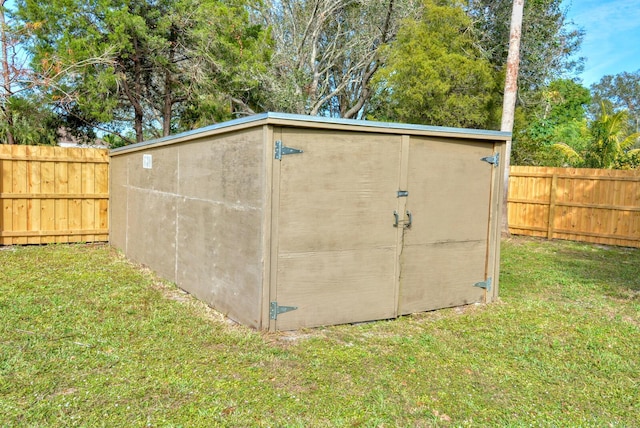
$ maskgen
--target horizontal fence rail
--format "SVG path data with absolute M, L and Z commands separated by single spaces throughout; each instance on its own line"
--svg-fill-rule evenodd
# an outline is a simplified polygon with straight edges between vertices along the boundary
M 91 148 L 67 148 L 44 146 L 0 145 L 0 170 L 2 178 L 0 184 L 0 245 L 53 243 L 58 242 L 93 242 L 108 241 L 109 165 L 108 150 Z
M 640 171 L 537 167 L 512 166 L 510 172 L 509 182 L 508 209 L 509 230 L 512 234 L 545 237 L 549 239 L 562 239 L 620 246 L 640 247 Z

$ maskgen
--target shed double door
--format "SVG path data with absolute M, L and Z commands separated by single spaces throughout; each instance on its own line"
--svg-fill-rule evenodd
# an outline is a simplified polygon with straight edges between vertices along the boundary
M 493 154 L 493 145 L 394 135 L 329 131 L 322 132 L 283 128 L 274 133 L 283 146 L 303 152 L 284 155 L 274 163 L 273 219 L 272 236 L 274 240 L 270 297 L 270 328 L 281 330 L 391 318 L 404 314 L 481 301 L 485 298 L 482 290 L 473 284 L 485 280 L 488 245 L 488 227 L 493 167 L 479 159 Z M 408 192 L 407 196 L 398 195 L 400 190 Z

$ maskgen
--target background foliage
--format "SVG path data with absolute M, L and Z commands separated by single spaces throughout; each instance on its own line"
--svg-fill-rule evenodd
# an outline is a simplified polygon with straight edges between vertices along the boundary
M 62 130 L 88 142 L 99 136 L 113 147 L 162 136 L 233 118 L 268 111 L 475 128 L 498 129 L 508 42 L 512 0 L 55 0 L 18 0 L 10 7 L 2 0 L 2 89 L 0 99 L 0 139 L 23 144 L 54 144 Z M 576 78 L 583 62 L 576 54 L 584 34 L 570 26 L 560 0 L 528 0 L 525 4 L 521 46 L 518 104 L 512 156 L 513 164 L 618 168 L 638 167 L 637 134 L 640 127 L 640 70 L 606 77 L 588 89 Z

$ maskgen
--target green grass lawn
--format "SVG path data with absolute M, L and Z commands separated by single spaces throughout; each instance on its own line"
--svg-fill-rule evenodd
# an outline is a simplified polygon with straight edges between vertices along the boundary
M 489 426 L 640 427 L 640 251 L 564 242 L 549 242 L 516 238 L 502 242 L 501 302 L 489 305 L 476 305 L 408 316 L 395 320 L 274 334 L 262 333 L 230 323 L 214 311 L 130 263 L 109 246 L 57 245 L 38 247 L 0 247 L 0 426 L 245 427 L 410 427 Z

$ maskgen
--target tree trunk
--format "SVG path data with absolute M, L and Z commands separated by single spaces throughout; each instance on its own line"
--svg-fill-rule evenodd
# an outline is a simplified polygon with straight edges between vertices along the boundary
M 164 69 L 164 88 L 162 112 L 163 137 L 169 136 L 171 132 L 171 124 L 172 120 L 173 106 L 176 101 L 174 97 L 172 70 L 172 66 L 176 61 L 176 48 L 179 36 L 177 28 L 172 25 L 170 29 L 170 33 L 168 38 L 169 46 L 169 50 L 167 54 L 168 59 L 167 64 Z
M 370 86 L 372 77 L 380 66 L 380 59 L 377 53 L 371 60 L 367 66 L 362 78 L 360 95 L 355 105 L 348 109 L 341 117 L 346 118 L 354 118 L 363 108 L 366 102 L 370 99 L 372 92 Z M 381 32 L 380 46 L 386 44 L 388 41 L 390 33 L 391 21 L 394 9 L 394 0 L 389 0 L 386 12 L 385 20 Z M 379 46 L 374 48 L 377 50 Z
M 172 87 L 171 72 L 167 69 L 165 72 L 164 91 L 163 116 L 163 136 L 165 137 L 170 135 L 171 131 L 171 126 L 172 110 L 173 102 L 172 95 L 173 97 Z
M 7 44 L 8 40 L 5 18 L 5 11 L 4 6 L 7 0 L 2 0 L 0 3 L 0 41 L 2 45 L 2 58 L 3 96 L 3 103 L 2 108 L 7 124 L 7 144 L 15 144 L 15 140 L 12 132 L 13 124 L 13 115 L 9 104 L 10 99 L 13 94 L 11 86 L 11 71 L 9 67 L 8 52 Z
M 517 90 L 517 83 L 520 54 L 520 45 L 524 4 L 524 0 L 514 0 L 511 21 L 509 46 L 506 75 L 501 126 L 501 131 L 508 132 L 513 132 Z M 507 235 L 509 234 L 508 213 L 508 188 L 510 165 L 510 160 L 512 141 L 508 140 L 506 145 L 506 149 L 504 158 L 505 166 L 504 187 L 502 213 L 502 233 Z
M 142 79 L 142 56 L 137 37 L 134 36 L 133 42 L 135 51 L 135 55 L 133 59 L 134 63 L 134 91 L 133 96 L 130 96 L 130 100 L 134 110 L 134 128 L 136 135 L 136 142 L 142 142 L 144 139 L 143 125 L 144 113 L 141 103 L 143 97 L 142 93 L 143 89 L 141 81 Z

